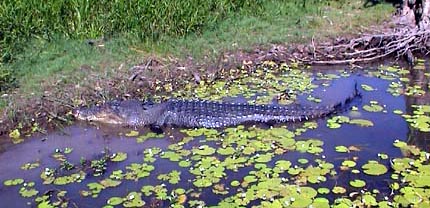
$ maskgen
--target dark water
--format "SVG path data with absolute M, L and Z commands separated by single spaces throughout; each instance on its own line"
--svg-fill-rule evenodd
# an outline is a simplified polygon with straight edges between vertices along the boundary
M 29 139 L 23 143 L 11 146 L 5 151 L 0 154 L 0 181 L 16 178 L 23 178 L 27 181 L 35 181 L 39 196 L 46 191 L 55 189 L 68 190 L 67 196 L 70 201 L 75 203 L 80 207 L 102 207 L 111 196 L 124 196 L 131 191 L 139 191 L 143 185 L 154 185 L 165 183 L 169 191 L 175 188 L 193 189 L 197 190 L 190 181 L 195 177 L 188 172 L 188 168 L 180 168 L 176 163 L 163 159 L 158 159 L 154 164 L 155 170 L 151 172 L 151 176 L 134 182 L 124 180 L 119 187 L 103 190 L 98 198 L 84 197 L 80 196 L 79 191 L 88 189 L 85 184 L 98 181 L 107 176 L 114 170 L 123 169 L 132 162 L 141 163 L 143 158 L 142 151 L 152 147 L 159 147 L 164 150 L 171 144 L 177 143 L 178 139 L 167 138 L 161 139 L 152 139 L 137 144 L 135 139 L 124 136 L 118 136 L 120 132 L 125 133 L 130 129 L 113 129 L 109 127 L 98 127 L 83 123 L 79 123 L 61 131 Z M 407 122 L 400 116 L 391 112 L 397 109 L 407 113 L 412 111 L 410 104 L 429 104 L 430 100 L 427 96 L 417 97 L 394 96 L 386 91 L 391 81 L 368 76 L 364 72 L 354 74 L 347 78 L 341 78 L 337 80 L 328 88 L 318 88 L 312 94 L 323 98 L 323 103 L 330 103 L 348 96 L 356 80 L 358 85 L 367 84 L 377 89 L 376 91 L 365 91 L 360 88 L 361 98 L 355 99 L 352 104 L 360 109 L 358 113 L 347 111 L 339 114 L 355 118 L 361 118 L 371 120 L 375 126 L 366 128 L 353 125 L 344 125 L 338 129 L 329 129 L 326 125 L 327 118 L 317 120 L 319 128 L 310 130 L 294 139 L 299 140 L 314 138 L 324 141 L 324 151 L 321 156 L 317 156 L 296 152 L 288 152 L 283 155 L 277 156 L 272 160 L 285 159 L 296 162 L 299 158 L 309 158 L 310 160 L 321 157 L 334 164 L 339 174 L 321 184 L 313 185 L 315 187 L 332 187 L 336 185 L 348 184 L 351 179 L 359 178 L 367 181 L 366 189 L 378 188 L 386 196 L 392 191 L 388 188 L 390 173 L 378 177 L 339 171 L 338 167 L 346 157 L 358 156 L 357 167 L 360 167 L 370 159 L 378 159 L 378 153 L 385 153 L 392 157 L 399 157 L 403 154 L 392 145 L 395 139 L 409 142 L 428 150 L 428 134 L 409 129 Z M 74 183 L 66 186 L 42 185 L 40 175 L 45 167 L 57 168 L 60 163 L 51 157 L 56 148 L 62 149 L 67 147 L 73 148 L 73 152 L 67 156 L 71 163 L 78 164 L 81 157 L 92 159 L 99 157 L 102 151 L 108 148 L 113 152 L 128 152 L 128 157 L 125 162 L 117 163 L 109 163 L 105 176 L 101 177 L 88 176 L 82 183 Z M 35 207 L 34 198 L 22 198 L 18 193 L 20 186 L 7 187 L 0 183 L 0 197 L 1 207 Z M 182 172 L 180 184 L 173 185 L 157 180 L 156 176 L 161 173 L 167 173 L 173 170 L 178 170 Z M 213 194 L 210 188 L 202 189 L 202 194 L 199 199 L 205 201 L 207 205 L 216 205 L 223 196 Z M 253 167 L 245 167 L 238 172 L 226 171 L 228 176 L 225 183 L 229 184 L 234 179 L 242 179 Z M 375 100 L 385 107 L 386 112 L 368 112 L 361 109 L 363 105 Z M 337 153 L 334 148 L 339 145 L 349 146 L 353 145 L 361 148 L 361 151 L 349 154 Z M 20 166 L 26 163 L 40 160 L 40 167 L 26 171 L 21 170 Z M 424 79 L 416 81 L 423 76 L 411 74 L 411 82 L 427 83 Z M 288 129 L 294 129 L 301 124 L 288 124 Z M 195 139 L 190 145 L 197 146 L 202 143 Z M 150 131 L 144 128 L 138 130 L 142 133 Z M 380 162 L 388 165 L 388 159 Z M 179 134 L 178 130 L 172 130 L 174 134 Z M 329 195 L 328 199 L 334 199 L 333 195 Z M 168 206 L 168 201 L 160 206 Z M 211 143 L 216 149 L 217 143 Z M 152 200 L 148 198 L 143 199 L 148 202 Z M 305 94 L 300 101 L 304 102 Z

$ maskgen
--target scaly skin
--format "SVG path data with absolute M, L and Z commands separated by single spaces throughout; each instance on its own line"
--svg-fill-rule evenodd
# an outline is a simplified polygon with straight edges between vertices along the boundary
M 76 109 L 74 112 L 75 117 L 80 120 L 95 121 L 107 123 L 131 126 L 146 126 L 153 125 L 160 126 L 169 125 L 183 127 L 197 127 L 216 128 L 230 126 L 252 122 L 275 123 L 302 121 L 326 116 L 341 111 L 348 102 L 358 94 L 356 89 L 353 94 L 345 100 L 334 105 L 311 107 L 305 107 L 298 105 L 291 105 L 287 106 L 277 105 L 257 105 L 226 103 L 197 100 L 193 101 L 181 100 L 169 100 L 165 102 L 154 104 L 145 103 L 137 100 L 119 101 L 110 102 L 100 106 Z

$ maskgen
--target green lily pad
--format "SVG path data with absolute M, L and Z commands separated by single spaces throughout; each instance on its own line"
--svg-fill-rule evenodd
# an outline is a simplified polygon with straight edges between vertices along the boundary
M 122 204 L 124 200 L 123 198 L 119 197 L 112 197 L 108 199 L 107 202 L 108 205 L 116 206 Z
M 137 131 L 131 130 L 130 132 L 125 134 L 125 136 L 130 137 L 135 137 L 139 135 L 139 132 Z
M 167 158 L 171 161 L 177 162 L 178 161 L 182 160 L 182 156 L 175 152 L 170 151 L 166 151 L 166 152 L 161 153 L 161 156 L 159 157 L 163 158 Z
M 130 192 L 125 198 L 123 202 L 123 206 L 126 207 L 143 207 L 145 204 L 141 197 L 142 194 L 140 193 L 134 192 Z
M 376 161 L 368 161 L 368 163 L 362 166 L 363 172 L 369 175 L 381 175 L 385 174 L 388 170 L 386 166 L 383 165 Z
M 207 145 L 203 145 L 201 146 L 197 149 L 193 149 L 193 153 L 196 154 L 206 156 L 214 154 L 216 151 L 215 149 Z
M 298 162 L 301 164 L 307 164 L 309 161 L 308 160 L 304 158 L 300 158 L 299 160 L 298 158 Z
M 333 186 L 332 192 L 335 194 L 342 194 L 346 193 L 346 189 L 343 187 L 339 186 L 335 186 L 334 188 Z
M 16 178 L 18 179 L 12 179 L 4 181 L 3 184 L 6 186 L 12 186 L 19 185 L 23 183 L 24 183 L 24 179 L 20 178 Z
M 191 162 L 189 161 L 183 160 L 181 161 L 177 164 L 181 167 L 187 167 L 191 166 Z
M 340 145 L 342 146 L 337 146 L 335 147 L 335 151 L 341 153 L 345 153 L 349 152 L 348 148 L 345 146 L 344 146 Z
M 225 148 L 219 148 L 217 151 L 218 154 L 223 155 L 230 155 L 235 153 L 237 151 L 232 147 L 227 147 Z
M 231 185 L 231 186 L 235 187 L 240 185 L 240 182 L 236 180 L 235 180 L 230 183 Z
M 206 178 L 201 178 L 197 179 L 193 182 L 194 186 L 199 187 L 197 188 L 202 188 L 211 186 L 212 185 L 212 181 L 209 179 L 205 177 Z
M 255 160 L 256 162 L 261 163 L 266 163 L 272 160 L 273 155 L 272 153 L 269 153 L 265 154 L 257 155 L 256 159 Z
M 362 196 L 362 200 L 367 207 L 374 206 L 378 205 L 376 198 L 370 194 L 365 194 Z
M 37 190 L 33 188 L 21 187 L 19 191 L 20 195 L 23 197 L 29 198 L 30 197 L 36 196 L 39 192 L 38 190 L 37 192 Z
M 110 187 L 116 187 L 120 185 L 121 183 L 121 181 L 114 180 L 107 178 L 108 179 L 101 180 L 99 183 L 103 186 L 107 188 Z
M 291 207 L 298 208 L 303 207 L 307 207 L 312 204 L 312 199 L 303 197 L 300 195 L 296 197 L 293 202 L 292 201 Z
M 356 162 L 355 162 L 351 160 L 346 160 L 342 162 L 342 166 L 348 167 L 351 168 L 356 166 Z
M 381 106 L 377 104 L 379 103 L 375 102 L 372 102 L 372 100 L 370 105 L 365 105 L 364 104 L 363 109 L 369 112 L 380 112 L 384 110 L 385 109 Z
M 169 173 L 167 174 L 161 174 L 157 176 L 157 179 L 165 181 L 167 181 L 171 184 L 175 184 L 179 183 L 180 179 L 181 172 L 179 171 L 174 170 Z
M 404 111 L 400 110 L 397 109 L 392 112 L 399 115 L 403 114 L 403 112 Z
M 63 150 L 64 154 L 70 154 L 73 150 L 73 148 L 68 147 L 64 148 L 64 152 Z
M 36 168 L 40 166 L 40 162 L 35 162 L 33 163 L 27 163 L 23 164 L 20 168 L 23 170 L 30 170 Z
M 349 184 L 353 187 L 357 188 L 361 188 L 365 186 L 366 184 L 366 182 L 362 180 L 358 179 L 356 179 L 349 182 Z
M 317 190 L 319 194 L 329 194 L 330 193 L 330 189 L 326 188 L 318 188 Z
M 138 136 L 136 139 L 137 143 L 141 143 L 151 138 L 163 138 L 164 136 L 164 134 L 158 134 L 154 132 L 149 132 L 144 135 L 139 136 L 138 135 L 138 134 L 134 136 Z
M 111 157 L 111 161 L 115 162 L 119 162 L 123 161 L 127 159 L 127 153 L 121 152 L 117 152 L 119 153 L 114 153 Z
M 324 208 L 329 208 L 330 206 L 330 201 L 328 199 L 319 197 L 314 199 L 312 204 L 309 206 L 313 207 Z
M 378 157 L 384 160 L 389 158 L 387 154 L 382 153 L 378 153 Z
M 375 90 L 372 86 L 365 84 L 361 84 L 361 87 L 366 91 L 374 91 Z
M 363 119 L 351 119 L 349 122 L 349 124 L 360 125 L 358 126 L 366 127 L 370 127 L 374 125 L 372 121 Z

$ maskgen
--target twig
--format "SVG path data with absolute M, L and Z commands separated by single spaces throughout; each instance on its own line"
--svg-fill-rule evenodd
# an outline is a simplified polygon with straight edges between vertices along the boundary
M 351 40 L 346 43 L 343 41 L 339 41 L 338 45 L 330 46 L 315 46 L 314 40 L 312 37 L 313 56 L 313 60 L 300 60 L 306 63 L 315 64 L 343 64 L 374 61 L 395 54 L 397 58 L 401 57 L 408 53 L 420 50 L 425 51 L 427 55 L 430 51 L 427 40 L 430 39 L 430 30 L 423 30 L 415 29 L 411 30 L 401 29 L 402 30 L 397 30 L 392 33 L 384 34 L 369 35 Z M 332 60 L 318 60 L 317 52 L 326 59 L 334 59 Z

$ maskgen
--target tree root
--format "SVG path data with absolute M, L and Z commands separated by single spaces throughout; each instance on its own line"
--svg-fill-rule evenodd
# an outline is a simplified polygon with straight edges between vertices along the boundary
M 419 28 L 410 29 L 404 28 L 406 29 L 398 29 L 390 33 L 386 34 L 367 35 L 362 37 L 350 40 L 342 40 L 338 41 L 333 45 L 322 45 L 318 46 L 312 45 L 312 55 L 300 60 L 308 64 L 342 64 L 363 63 L 375 61 L 385 58 L 392 57 L 400 58 L 404 57 L 411 65 L 414 61 L 414 57 L 413 54 L 418 53 L 426 55 L 430 53 L 430 29 L 417 29 Z

